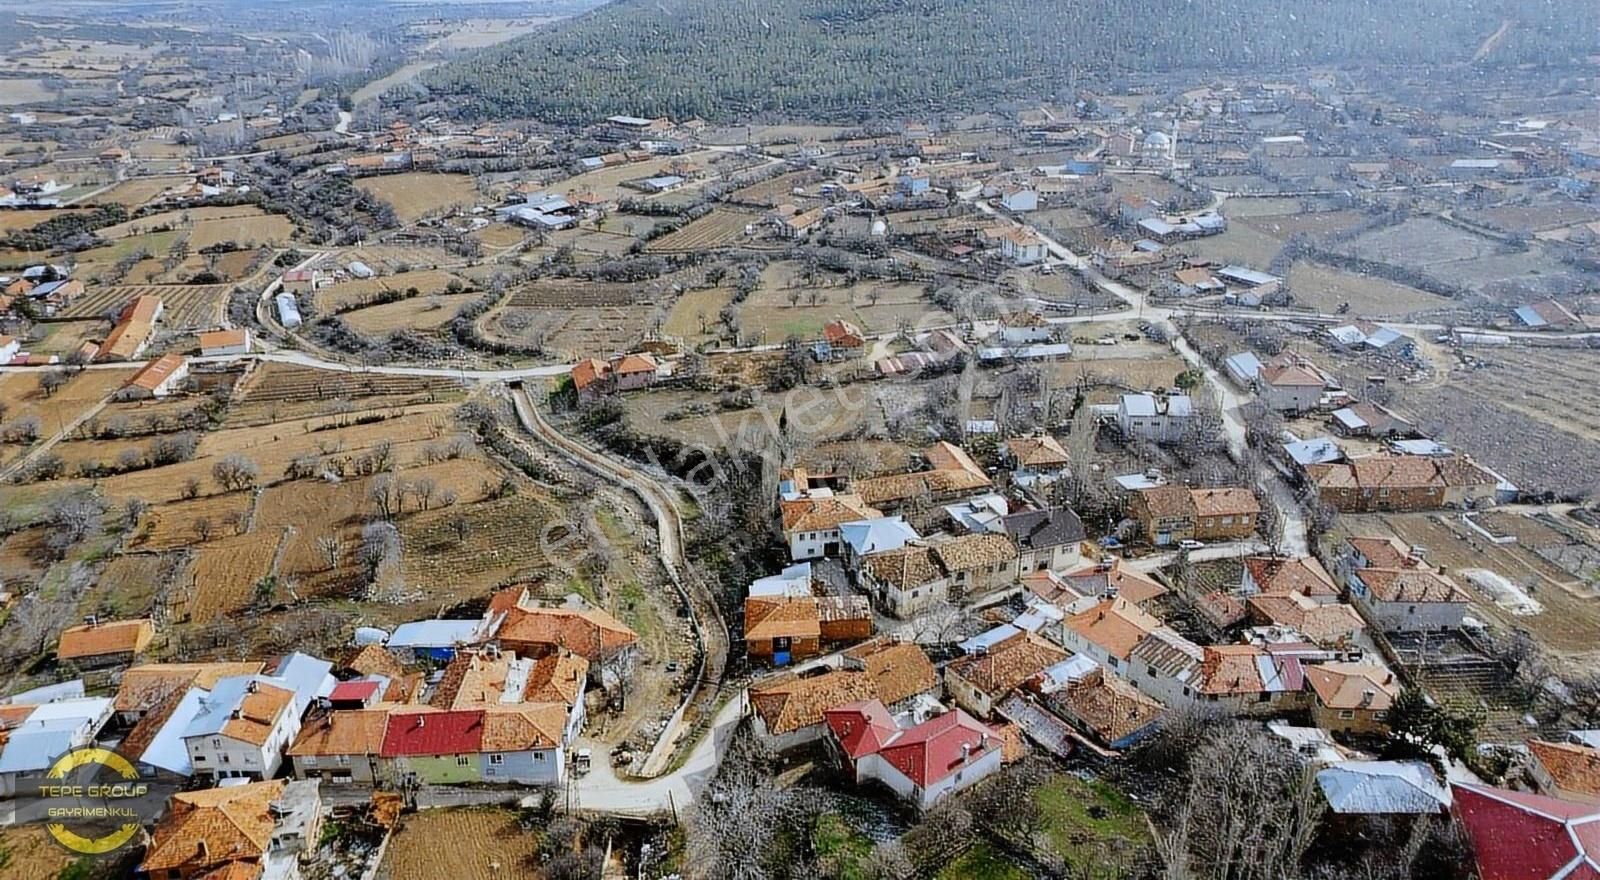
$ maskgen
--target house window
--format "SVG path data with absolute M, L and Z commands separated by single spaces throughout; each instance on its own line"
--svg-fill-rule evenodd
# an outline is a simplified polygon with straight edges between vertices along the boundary
M 221 748 L 221 743 L 220 738 L 214 738 L 212 741 L 212 748 Z
M 351 759 L 349 755 L 337 755 L 337 764 L 341 766 L 347 766 L 351 763 Z
M 1379 710 L 1374 713 L 1374 718 L 1381 721 L 1386 720 L 1388 716 L 1388 712 L 1385 710 Z
M 501 754 L 491 754 L 489 757 L 489 763 L 496 766 L 504 764 L 504 756 Z
M 464 767 L 469 765 L 469 756 L 461 755 L 456 758 L 457 765 Z
M 1108 664 L 1114 668 L 1117 668 L 1119 664 L 1119 658 L 1112 656 L 1108 656 L 1107 659 Z
M 302 760 L 303 765 L 307 767 L 316 767 L 318 764 L 318 757 L 313 755 L 307 755 Z
M 533 752 L 533 759 L 537 762 L 543 762 L 545 759 L 545 753 L 541 751 L 542 752 Z
M 1408 614 L 1415 614 L 1417 609 L 1417 605 L 1409 605 L 1408 608 Z
M 1354 710 L 1342 710 L 1338 713 L 1338 717 L 1342 720 L 1353 720 L 1355 716 Z

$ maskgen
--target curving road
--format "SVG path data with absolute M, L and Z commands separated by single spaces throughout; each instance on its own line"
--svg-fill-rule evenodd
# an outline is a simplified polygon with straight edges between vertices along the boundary
M 699 654 L 693 687 L 686 693 L 646 759 L 640 775 L 648 778 L 660 775 L 671 762 L 684 736 L 693 728 L 687 716 L 696 703 L 712 704 L 722 687 L 731 640 L 719 608 L 708 587 L 697 578 L 685 575 L 688 569 L 684 553 L 683 518 L 675 490 L 637 468 L 595 450 L 553 429 L 543 418 L 525 388 L 513 388 L 513 404 L 522 426 L 542 443 L 587 470 L 634 493 L 648 506 L 657 524 L 659 557 L 688 612 Z

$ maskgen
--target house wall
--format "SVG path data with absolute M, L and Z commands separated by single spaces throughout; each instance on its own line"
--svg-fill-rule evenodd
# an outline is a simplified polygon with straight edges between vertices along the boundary
M 803 561 L 837 554 L 842 543 L 840 531 L 836 528 L 822 531 L 795 531 L 788 534 L 791 557 L 793 561 Z M 836 545 L 828 553 L 830 544 Z
M 1367 611 L 1367 617 L 1384 632 L 1431 632 L 1457 630 L 1462 628 L 1467 608 L 1467 603 L 1432 602 L 1418 603 L 1386 602 L 1373 599 L 1358 579 L 1352 583 L 1352 598 Z
M 1324 501 L 1341 512 L 1419 511 L 1440 509 L 1445 506 L 1445 491 L 1443 487 L 1422 487 L 1420 488 L 1395 489 L 1321 488 L 1318 493 Z
M 1200 540 L 1235 540 L 1247 538 L 1254 533 L 1256 526 L 1256 517 L 1240 515 L 1238 516 L 1208 517 L 1196 517 L 1193 533 L 1193 537 Z
M 473 753 L 457 755 L 429 756 L 412 756 L 395 760 L 393 765 L 396 776 L 402 776 L 408 772 L 415 773 L 421 781 L 434 784 L 455 784 L 482 781 L 480 755 Z
M 616 385 L 619 390 L 626 391 L 646 388 L 654 384 L 655 372 L 635 372 L 637 373 L 616 374 Z
M 1013 559 L 1004 562 L 975 569 L 952 572 L 950 579 L 950 589 L 957 593 L 972 596 L 986 594 L 1009 586 L 1016 581 L 1018 573 L 1017 560 Z
M 289 758 L 291 773 L 297 779 L 320 778 L 331 781 L 342 781 L 347 774 L 353 784 L 374 785 L 386 778 L 379 768 L 380 761 L 376 756 L 362 755 L 333 755 L 313 756 L 308 755 Z
M 1472 506 L 1486 502 L 1492 503 L 1496 501 L 1498 492 L 1497 485 L 1492 483 L 1470 486 L 1446 486 L 1442 491 L 1441 498 L 1445 506 L 1463 507 Z
M 1260 396 L 1272 408 L 1279 411 L 1302 412 L 1316 408 L 1321 399 L 1322 388 L 1310 386 L 1280 386 L 1262 385 Z
M 826 642 L 852 642 L 861 641 L 871 637 L 874 627 L 873 620 L 869 617 L 864 618 L 840 620 L 836 621 L 822 621 L 821 626 L 821 641 Z
M 868 575 L 865 580 L 879 600 L 879 604 L 892 616 L 902 619 L 912 617 L 929 607 L 944 600 L 948 596 L 949 584 L 946 579 L 940 579 L 916 586 L 911 591 L 902 591 L 891 586 L 880 585 Z
M 189 737 L 185 743 L 195 775 L 207 775 L 214 779 L 243 776 L 261 779 L 271 778 L 277 771 L 282 761 L 282 752 L 293 740 L 300 728 L 300 721 L 291 710 L 285 708 L 265 742 L 260 746 L 222 735 Z
M 945 689 L 948 696 L 964 709 L 977 718 L 986 719 L 993 714 L 993 701 L 989 695 L 962 677 L 947 669 L 944 676 Z
M 790 663 L 821 655 L 820 639 L 811 637 L 791 639 Z M 776 651 L 773 639 L 757 639 L 747 641 L 747 654 L 751 657 L 771 661 Z
M 1328 708 L 1318 700 L 1310 707 L 1314 725 L 1330 732 L 1341 732 L 1363 734 L 1376 734 L 1388 731 L 1387 714 L 1368 709 L 1338 710 Z
M 558 785 L 565 777 L 565 756 L 563 748 L 558 748 L 510 752 L 490 752 L 475 757 L 480 761 L 483 782 L 513 782 L 530 785 Z
M 1068 570 L 1079 565 L 1082 560 L 1080 545 L 1075 541 L 1053 547 L 1035 548 L 1021 551 L 1018 560 L 1018 574 L 1048 569 L 1056 572 Z
M 770 733 L 763 718 L 759 714 L 751 711 L 752 731 L 764 745 L 777 752 L 788 751 L 824 738 L 827 728 L 823 721 L 782 734 L 774 734 Z
M 250 344 L 248 341 L 243 343 L 235 345 L 228 345 L 202 349 L 202 355 L 207 357 L 245 354 L 250 352 Z

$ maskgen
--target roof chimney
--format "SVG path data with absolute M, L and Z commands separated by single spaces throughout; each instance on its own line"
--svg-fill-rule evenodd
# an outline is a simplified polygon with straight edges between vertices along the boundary
M 971 743 L 963 743 L 961 749 L 962 751 L 961 762 L 965 763 L 969 761 L 972 748 Z
M 1369 706 L 1372 702 L 1376 695 L 1376 690 L 1368 688 L 1362 691 L 1360 705 L 1363 707 Z

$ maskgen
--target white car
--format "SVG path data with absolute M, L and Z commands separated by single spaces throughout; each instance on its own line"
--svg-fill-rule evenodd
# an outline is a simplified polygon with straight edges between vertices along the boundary
M 1181 550 L 1190 551 L 1201 549 L 1205 546 L 1203 542 L 1192 539 L 1186 539 L 1179 542 L 1179 547 Z

